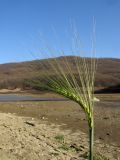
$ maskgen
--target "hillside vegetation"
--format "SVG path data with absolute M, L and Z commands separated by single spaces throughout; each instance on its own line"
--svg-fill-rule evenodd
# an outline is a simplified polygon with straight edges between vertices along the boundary
M 0 64 L 0 88 L 6 88 L 13 89 L 19 87 L 23 89 L 28 88 L 37 88 L 42 89 L 42 87 L 36 86 L 33 83 L 33 81 L 37 80 L 42 78 L 44 73 L 49 70 L 49 74 L 53 75 L 51 67 L 49 63 L 51 61 L 53 61 L 53 59 L 47 59 L 43 60 L 37 60 L 25 62 L 16 63 Z M 96 76 L 95 87 L 98 89 L 109 88 L 118 86 L 119 88 L 120 84 L 120 59 L 106 58 L 103 59 L 101 58 L 99 59 L 98 60 L 98 66 Z M 64 63 L 64 59 L 67 58 L 67 60 L 72 69 L 74 74 L 76 74 L 76 69 L 75 64 L 74 57 L 70 56 L 68 57 L 59 57 L 58 60 L 61 65 L 66 69 L 66 67 Z M 88 57 L 88 64 L 90 60 Z

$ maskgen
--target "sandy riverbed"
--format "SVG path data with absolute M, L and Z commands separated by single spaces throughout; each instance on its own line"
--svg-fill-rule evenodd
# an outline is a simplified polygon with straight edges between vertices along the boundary
M 84 158 L 86 156 L 86 152 L 88 152 L 88 132 L 87 123 L 84 112 L 80 108 L 77 104 L 71 101 L 67 101 L 65 102 L 1 102 L 0 105 L 0 142 L 0 160 L 63 160 L 75 160 Z M 96 152 L 101 154 L 107 157 L 111 160 L 119 160 L 120 154 L 119 138 L 120 124 L 120 112 L 119 101 L 120 95 L 102 95 L 98 97 L 102 100 L 96 104 L 95 111 L 95 148 Z M 58 140 L 64 137 L 64 143 Z M 55 138 L 57 135 L 57 139 Z
M 85 159 L 86 153 L 88 150 L 87 145 L 88 147 L 88 139 L 85 133 L 84 133 L 80 131 L 74 132 L 74 133 L 69 130 L 64 130 L 60 129 L 59 125 L 55 125 L 55 124 L 48 125 L 47 122 L 34 119 L 33 118 L 16 116 L 14 114 L 10 114 L 0 113 L 0 160 L 54 160 L 70 160 Z M 101 153 L 112 160 L 117 160 L 118 156 L 119 156 L 118 152 L 118 148 L 114 146 L 110 146 L 106 144 L 104 144 L 98 141 L 95 142 L 96 148 L 95 146 L 96 150 L 97 153 Z M 62 136 L 64 139 L 58 138 Z

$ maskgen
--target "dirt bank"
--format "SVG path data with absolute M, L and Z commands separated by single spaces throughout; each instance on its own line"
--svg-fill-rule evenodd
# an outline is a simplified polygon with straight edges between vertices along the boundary
M 17 159 L 18 160 L 35 160 L 52 160 L 50 159 L 59 160 L 71 160 L 72 156 L 80 159 L 79 157 L 85 157 L 85 153 L 87 152 L 88 141 L 87 134 L 88 130 L 86 118 L 84 113 L 80 107 L 75 103 L 71 101 L 59 102 L 45 102 L 0 102 L 0 132 L 1 138 L 0 145 L 0 158 L 3 156 L 1 160 L 5 159 L 5 155 L 7 160 L 9 159 L 13 160 Z M 120 129 L 120 95 L 101 95 L 97 96 L 100 100 L 100 102 L 97 102 L 94 109 L 95 111 L 95 146 L 96 152 L 101 152 L 99 153 L 108 157 L 112 160 L 119 160 L 118 157 L 120 157 L 119 133 Z M 55 136 L 58 136 L 58 140 L 65 138 L 65 145 L 60 142 L 56 142 Z M 37 94 L 37 96 L 44 97 L 53 97 L 54 95 L 44 94 Z M 52 149 L 49 147 L 52 146 Z
M 86 154 L 88 151 L 88 139 L 85 133 L 84 133 L 80 131 L 74 132 L 74 133 L 69 130 L 62 130 L 59 126 L 54 124 L 48 125 L 47 122 L 33 119 L 34 118 L 29 118 L 19 117 L 12 114 L 8 114 L 0 113 L 0 160 L 33 160 L 79 160 L 77 159 L 85 160 Z M 95 142 L 96 148 L 97 156 L 101 155 L 101 154 L 107 157 L 111 160 L 115 159 L 118 160 L 119 153 L 118 152 L 118 148 L 114 146 L 110 146 L 106 144 L 104 144 L 98 141 Z

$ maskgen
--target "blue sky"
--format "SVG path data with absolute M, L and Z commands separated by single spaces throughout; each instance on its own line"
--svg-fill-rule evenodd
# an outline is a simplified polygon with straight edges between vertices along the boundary
M 41 42 L 42 37 L 44 37 L 46 44 L 49 43 L 49 45 L 56 48 L 56 50 L 61 47 L 66 53 L 70 53 L 70 42 L 72 38 L 72 33 L 70 25 L 70 21 L 74 22 L 80 36 L 80 40 L 82 41 L 83 47 L 86 51 L 89 51 L 91 47 L 91 39 L 93 24 L 93 15 L 96 20 L 96 44 L 95 42 L 96 49 L 96 53 L 98 57 L 111 57 L 120 58 L 120 0 L 0 0 L 0 63 L 12 62 L 28 60 L 34 59 L 33 58 L 30 53 L 31 52 L 37 55 L 43 47 L 43 42 Z

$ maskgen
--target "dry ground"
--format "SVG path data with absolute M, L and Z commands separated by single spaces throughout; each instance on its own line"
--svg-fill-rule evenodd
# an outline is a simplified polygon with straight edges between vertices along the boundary
M 29 160 L 45 160 L 52 159 L 69 160 L 73 157 L 80 158 L 86 156 L 84 155 L 87 151 L 88 141 L 87 135 L 86 137 L 88 131 L 87 124 L 84 113 L 80 107 L 75 103 L 71 101 L 65 101 L 63 102 L 12 102 L 0 103 L 0 112 L 1 110 L 0 119 L 0 132 L 1 138 L 0 145 L 0 157 L 4 156 L 8 159 L 13 159 L 23 160 L 21 159 Z M 112 160 L 119 160 L 120 154 L 120 147 L 119 143 L 120 135 L 119 137 L 120 125 L 120 95 L 119 94 L 115 95 L 101 95 L 97 96 L 102 100 L 96 103 L 95 110 L 95 139 L 96 151 L 108 157 Z M 38 96 L 49 97 L 55 96 L 51 94 L 38 95 Z M 65 138 L 65 143 L 61 142 Z M 4 157 L 0 160 L 6 159 Z M 9 114 L 4 114 L 8 112 Z M 11 115 L 10 113 L 15 113 Z M 58 138 L 56 139 L 56 135 Z

